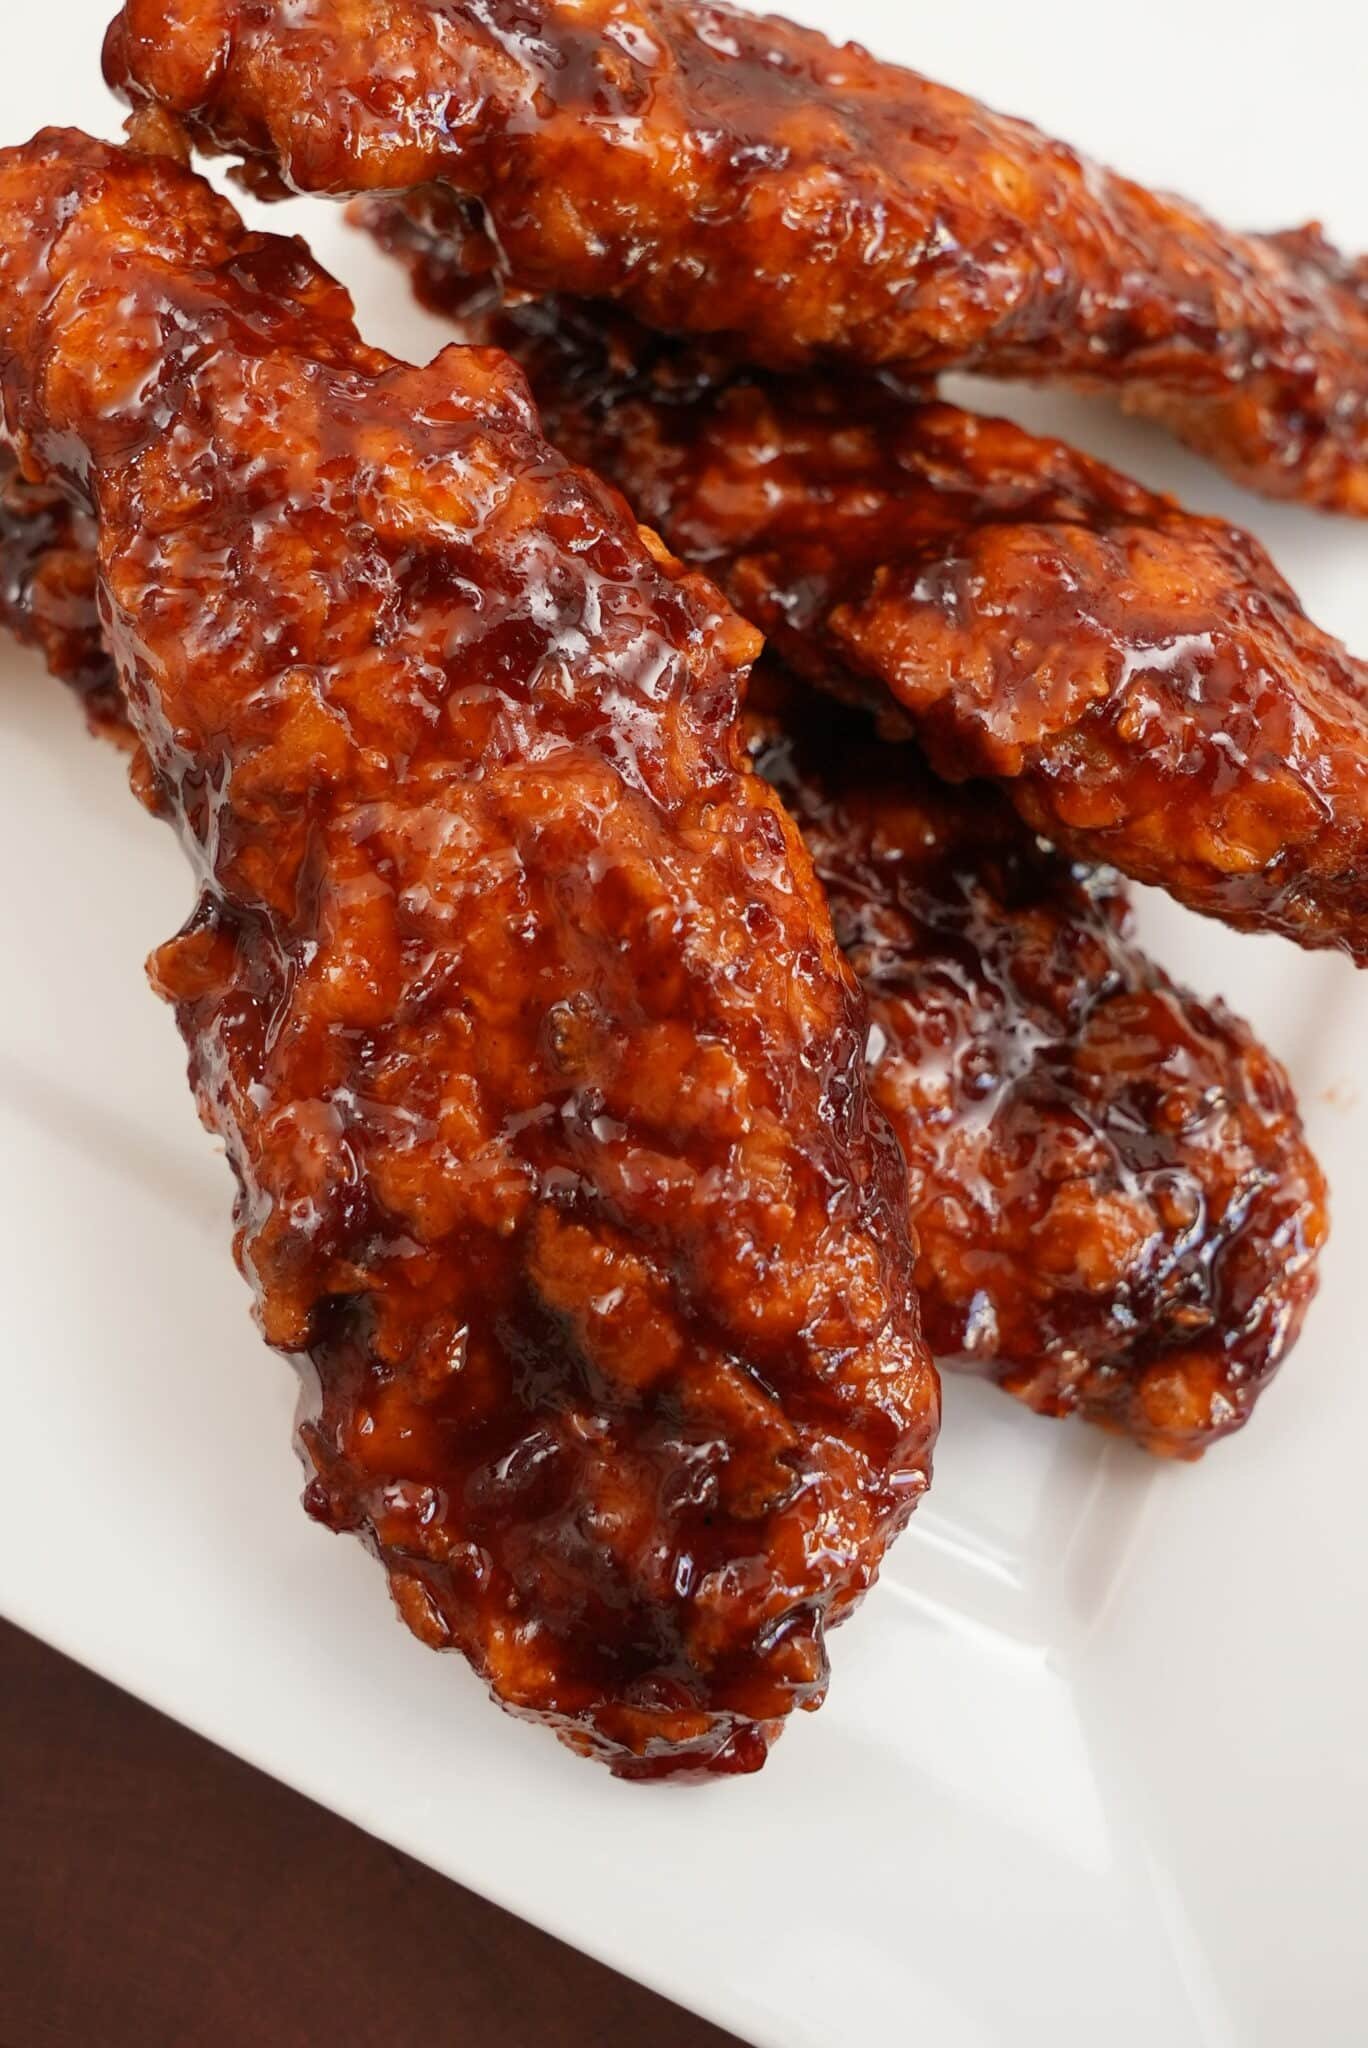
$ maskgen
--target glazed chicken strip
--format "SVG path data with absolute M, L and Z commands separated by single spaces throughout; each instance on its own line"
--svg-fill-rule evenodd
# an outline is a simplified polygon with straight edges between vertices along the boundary
M 39 650 L 53 674 L 70 684 L 85 705 L 90 725 L 131 748 L 136 746 L 99 620 L 94 522 L 56 486 L 27 481 L 19 471 L 12 449 L 0 444 L 0 623 L 23 643 Z
M 224 1139 L 239 1179 L 238 1246 L 268 1340 L 301 1362 L 308 1508 L 329 1526 L 357 1530 L 384 1561 L 402 1617 L 427 1643 L 463 1650 L 499 1698 L 627 1775 L 755 1769 L 786 1714 L 823 1696 L 826 1629 L 852 1608 L 926 1484 L 938 1389 L 916 1316 L 903 1163 L 865 1082 L 866 1017 L 796 829 L 744 760 L 735 708 L 755 634 L 627 518 L 621 500 L 547 447 L 518 371 L 497 352 L 454 348 L 417 370 L 359 344 L 346 297 L 296 243 L 247 234 L 231 208 L 175 161 L 122 152 L 66 131 L 0 156 L 0 362 L 8 434 L 29 481 L 59 488 L 95 519 L 101 608 L 132 721 L 203 886 L 194 916 L 153 961 L 156 986 L 176 1005 L 204 1118 Z
M 198 143 L 249 158 L 259 179 L 332 194 L 409 189 L 434 180 L 485 205 L 506 277 L 523 289 L 616 300 L 661 331 L 736 335 L 745 354 L 771 368 L 835 359 L 930 373 L 950 366 L 1111 388 L 1256 488 L 1336 510 L 1368 514 L 1368 265 L 1343 259 L 1313 227 L 1271 237 L 1228 232 L 1181 199 L 1153 194 L 1090 163 L 1028 126 L 904 69 L 780 20 L 705 0 L 127 0 L 107 40 L 107 77 L 137 105 L 155 103 L 185 120 Z
M 421 297 L 513 350 L 526 368 L 552 440 L 621 487 L 635 509 L 685 558 L 707 569 L 789 663 L 824 686 L 898 709 L 940 775 L 997 779 L 1029 826 L 1076 857 L 1112 866 L 1240 929 L 1271 931 L 1368 962 L 1368 667 L 1311 622 L 1256 540 L 1222 521 L 1197 517 L 1063 445 L 887 382 L 736 371 L 712 350 L 663 341 L 607 309 L 551 300 L 488 311 L 459 208 L 439 234 L 430 214 L 383 202 L 359 214 L 409 265 Z
M 812 852 L 843 945 L 870 1000 L 870 1078 L 907 1154 L 925 1331 L 944 1364 L 989 1375 L 1041 1413 L 1080 1413 L 1166 1454 L 1189 1457 L 1242 1424 L 1295 1338 L 1316 1283 L 1316 1255 L 1325 1233 L 1325 1191 L 1284 1074 L 1235 1017 L 1176 988 L 1134 945 L 1124 890 L 1109 873 L 1091 875 L 1043 847 L 990 786 L 940 784 L 909 750 L 879 741 L 864 715 L 832 706 L 767 659 L 756 676 L 747 723 L 755 765 L 778 788 Z M 12 630 L 45 646 L 50 663 L 96 703 L 118 701 L 95 611 L 95 567 L 63 502 L 22 481 L 0 494 L 0 590 Z
M 1325 1190 L 1285 1074 L 1236 1017 L 1177 988 L 1135 945 L 1127 899 L 1113 875 L 1083 871 L 1041 844 L 990 786 L 940 784 L 909 749 L 879 740 L 867 719 L 776 675 L 768 659 L 758 678 L 751 736 L 758 767 L 778 788 L 806 837 L 845 949 L 870 998 L 872 1085 L 904 1145 L 925 1327 L 942 1364 L 985 1374 L 1042 1414 L 1080 1414 L 1161 1453 L 1188 1458 L 1242 1425 L 1297 1336 L 1316 1285 L 1316 1259 L 1326 1233 Z

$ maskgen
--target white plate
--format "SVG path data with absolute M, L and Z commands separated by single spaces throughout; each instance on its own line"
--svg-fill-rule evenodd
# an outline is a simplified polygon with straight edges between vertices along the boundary
M 1307 1339 L 1249 1431 L 1196 1469 L 1164 1469 L 1084 1431 L 1037 1423 L 988 1390 L 951 1385 L 935 1492 L 862 1615 L 836 1640 L 830 1705 L 790 1731 L 761 1777 L 692 1792 L 625 1787 L 493 1710 L 464 1666 L 424 1651 L 393 1619 L 380 1573 L 355 1544 L 326 1538 L 301 1515 L 290 1435 L 292 1374 L 257 1343 L 228 1253 L 229 1175 L 197 1127 L 173 1024 L 144 988 L 141 959 L 187 910 L 189 881 L 169 835 L 145 818 L 37 661 L 0 649 L 0 976 L 0 1217 L 6 1325 L 1 1354 L 0 1606 L 18 1623 L 364 1827 L 762 2045 L 817 2048 L 926 2041 L 936 2048 L 1361 2042 L 1368 1863 L 1363 1467 L 1368 1389 L 1361 1363 L 1368 1106 L 1360 1092 L 1368 990 L 1343 964 L 1232 937 L 1157 904 L 1151 927 L 1171 965 L 1245 1008 L 1291 1065 L 1336 1192 L 1336 1235 Z M 797 11 L 1009 105 L 1147 178 L 1183 187 L 1232 219 L 1276 226 L 1320 212 L 1348 247 L 1368 247 L 1361 114 L 1368 31 L 1334 0 L 1242 9 L 1162 0 L 1143 11 L 1010 1 L 909 10 L 902 0 L 812 0 Z M 1012 393 L 994 399 L 1259 530 L 1322 620 L 1368 650 L 1368 530 L 1246 500 L 1201 465 L 1098 408 Z M 106 0 L 7 8 L 0 135 L 17 141 L 42 120 L 116 127 L 95 72 Z M 358 285 L 364 325 L 378 338 L 428 353 L 440 330 L 410 314 L 402 286 L 322 207 L 298 210 L 324 257 Z

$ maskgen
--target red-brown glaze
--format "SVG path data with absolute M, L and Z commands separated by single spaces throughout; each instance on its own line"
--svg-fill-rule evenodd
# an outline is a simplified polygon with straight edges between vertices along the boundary
M 1368 271 L 1333 251 L 1313 228 L 1267 237 L 1229 233 L 1182 200 L 1156 195 L 1091 164 L 1026 124 L 819 33 L 709 0 L 127 0 L 106 44 L 106 74 L 134 103 L 159 102 L 185 120 L 198 142 L 250 158 L 259 181 L 336 194 L 407 189 L 438 180 L 486 206 L 506 275 L 521 288 L 617 300 L 662 331 L 731 334 L 754 360 L 775 368 L 834 358 L 929 373 L 955 363 L 1005 376 L 1056 377 L 1118 389 L 1128 406 L 1160 417 L 1239 477 L 1267 491 L 1344 511 L 1368 514 Z
M 865 1017 L 798 834 L 740 753 L 735 704 L 755 635 L 630 522 L 619 499 L 546 446 L 519 373 L 497 352 L 454 349 L 417 371 L 359 344 L 346 298 L 297 244 L 246 233 L 230 207 L 179 165 L 52 131 L 0 160 L 0 361 L 8 431 L 26 474 L 96 513 L 101 601 L 130 714 L 203 885 L 196 914 L 153 963 L 156 982 L 178 1011 L 204 1116 L 223 1137 L 240 1181 L 238 1248 L 268 1340 L 305 1363 L 310 1511 L 377 1549 L 406 1622 L 430 1644 L 462 1648 L 501 1700 L 630 1775 L 755 1769 L 786 1714 L 823 1696 L 826 1629 L 853 1606 L 926 1483 L 938 1392 L 917 1320 L 901 1159 L 864 1082 Z
M 71 685 L 84 703 L 91 726 L 129 745 L 133 744 L 117 682 L 105 647 L 98 615 L 94 523 L 55 487 L 24 480 L 9 449 L 0 446 L 0 625 L 42 654 L 51 672 Z
M 939 784 L 910 749 L 879 740 L 866 719 L 781 678 L 768 661 L 757 674 L 751 745 L 803 831 L 832 908 L 837 933 L 870 998 L 872 1082 L 906 1152 L 925 1330 L 943 1365 L 985 1373 L 1042 1414 L 1078 1413 L 1164 1454 L 1190 1458 L 1241 1425 L 1296 1338 L 1316 1285 L 1316 1258 L 1326 1232 L 1325 1189 L 1285 1074 L 1236 1017 L 1177 988 L 1133 943 L 1127 899 L 1114 877 L 1085 872 L 1042 846 L 990 786 Z
M 925 1329 L 943 1364 L 988 1374 L 1042 1413 L 1080 1413 L 1166 1454 L 1189 1457 L 1242 1424 L 1295 1338 L 1316 1282 L 1316 1254 L 1325 1234 L 1325 1190 L 1284 1075 L 1236 1018 L 1177 989 L 1133 946 L 1124 891 L 1109 874 L 1090 875 L 1044 848 L 990 786 L 940 784 L 909 750 L 878 741 L 864 718 L 816 698 L 769 659 L 757 673 L 747 725 L 757 766 L 778 788 L 811 849 L 842 943 L 870 999 L 872 1086 L 901 1139 L 907 1160 Z M 28 591 L 44 619 L 53 585 L 89 592 L 77 610 L 64 606 L 49 659 L 106 703 L 120 696 L 99 640 L 93 554 L 72 539 L 63 500 L 21 481 L 7 491 L 0 535 L 0 592 Z M 29 638 L 23 615 L 7 622 Z
M 879 381 L 737 372 L 715 352 L 662 341 L 604 309 L 548 300 L 482 315 L 475 324 L 519 355 L 556 445 L 612 480 L 682 556 L 710 571 L 789 663 L 823 686 L 898 708 L 942 776 L 997 778 L 1031 827 L 1079 858 L 1111 865 L 1239 928 L 1271 931 L 1368 961 L 1368 667 L 1311 622 L 1256 540 L 1236 527 L 1194 515 L 1061 444 Z M 364 217 L 408 261 L 426 301 L 469 320 L 485 295 L 455 264 L 470 251 L 405 209 L 387 204 Z

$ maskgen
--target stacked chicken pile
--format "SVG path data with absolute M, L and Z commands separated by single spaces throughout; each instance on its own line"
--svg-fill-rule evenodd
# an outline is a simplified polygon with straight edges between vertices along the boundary
M 702 0 L 128 0 L 105 46 L 106 75 L 135 108 L 126 150 L 56 130 L 0 157 L 1 608 L 134 753 L 134 785 L 186 841 L 201 895 L 152 972 L 181 1019 L 200 1107 L 238 1175 L 238 1249 L 267 1339 L 300 1362 L 309 1511 L 371 1544 L 414 1631 L 471 1659 L 498 1697 L 629 1776 L 756 1769 L 787 1714 L 824 1696 L 827 1629 L 851 1611 L 929 1482 L 941 1365 L 984 1373 L 1043 1414 L 1077 1414 L 1182 1458 L 1242 1425 L 1300 1329 L 1325 1231 L 1324 1190 L 1284 1074 L 1236 1017 L 1174 986 L 1134 943 L 1124 876 L 1233 924 L 1368 958 L 1368 693 L 1364 668 L 1310 621 L 1257 543 L 1054 443 L 941 402 L 931 380 L 948 366 L 1109 387 L 1256 487 L 1341 512 L 1368 512 L 1368 275 L 1311 232 L 1239 237 L 928 81 L 805 31 Z M 252 233 L 189 166 L 193 147 L 234 156 L 255 189 L 345 196 L 463 337 L 421 370 L 364 345 L 345 295 L 298 243 Z

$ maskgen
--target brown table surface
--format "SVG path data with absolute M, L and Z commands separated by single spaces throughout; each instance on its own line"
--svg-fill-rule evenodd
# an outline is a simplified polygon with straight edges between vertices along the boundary
M 735 2048 L 732 2039 L 382 1845 L 10 1628 L 0 1623 L 0 2048 L 475 2048 Z

